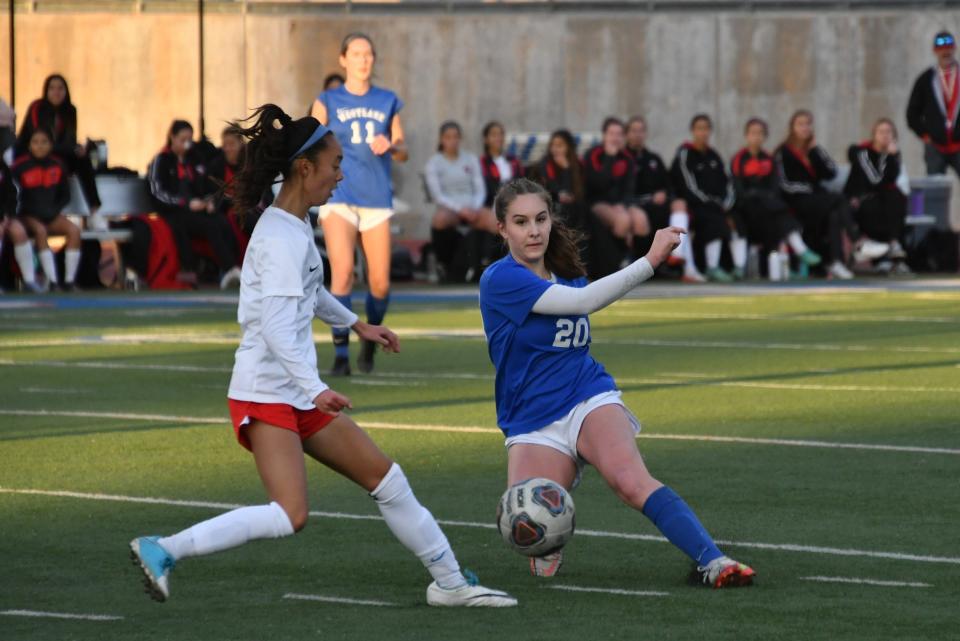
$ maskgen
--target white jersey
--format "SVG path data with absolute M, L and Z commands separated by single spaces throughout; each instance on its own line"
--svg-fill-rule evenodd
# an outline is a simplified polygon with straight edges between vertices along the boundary
M 248 245 L 242 268 L 238 318 L 243 334 L 237 351 L 228 393 L 230 399 L 263 403 L 284 403 L 303 410 L 314 408 L 313 399 L 327 388 L 318 376 L 316 352 L 312 335 L 312 321 L 315 316 L 331 325 L 341 327 L 354 325 L 358 317 L 338 302 L 323 286 L 323 266 L 309 223 L 277 207 L 268 207 L 258 221 Z

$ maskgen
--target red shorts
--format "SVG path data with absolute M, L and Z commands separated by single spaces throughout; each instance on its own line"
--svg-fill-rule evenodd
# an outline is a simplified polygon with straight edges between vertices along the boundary
M 329 424 L 337 416 L 325 413 L 316 408 L 305 410 L 298 409 L 288 404 L 276 403 L 261 403 L 249 401 L 241 401 L 228 398 L 228 405 L 237 440 L 245 448 L 252 451 L 249 439 L 244 428 L 254 420 L 258 420 L 273 426 L 289 430 L 299 434 L 301 441 L 305 440 Z

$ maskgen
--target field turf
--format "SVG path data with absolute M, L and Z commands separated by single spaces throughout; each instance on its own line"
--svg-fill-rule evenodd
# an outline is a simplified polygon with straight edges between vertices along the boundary
M 61 298 L 0 297 L 0 640 L 429 639 L 956 639 L 960 582 L 960 289 L 918 286 L 900 291 L 812 288 L 771 291 L 748 287 L 699 296 L 652 284 L 647 297 L 623 301 L 593 317 L 593 353 L 618 380 L 628 404 L 645 426 L 638 443 L 652 472 L 684 496 L 725 550 L 758 570 L 756 587 L 718 592 L 686 585 L 689 563 L 643 516 L 621 505 L 592 469 L 575 495 L 578 528 L 560 577 L 537 581 L 492 529 L 495 504 L 505 484 L 505 452 L 495 426 L 492 380 L 475 296 L 430 296 L 399 292 L 387 320 L 402 336 L 402 354 L 378 357 L 376 374 L 327 381 L 354 400 L 353 416 L 404 469 L 420 499 L 441 521 L 463 565 L 476 571 L 485 584 L 514 592 L 522 604 L 512 611 L 442 611 L 424 604 L 428 574 L 390 535 L 366 493 L 317 465 L 309 465 L 312 521 L 300 535 L 182 562 L 171 576 L 172 597 L 165 605 L 149 601 L 127 556 L 127 541 L 140 534 L 171 533 L 234 505 L 262 503 L 265 498 L 249 454 L 236 444 L 226 418 L 225 392 L 238 332 L 230 297 L 78 295 Z M 316 323 L 321 368 L 333 359 L 325 327 Z M 100 620 L 24 616 L 21 611 L 116 617 Z M 287 595 L 331 597 L 345 602 L 294 599 Z

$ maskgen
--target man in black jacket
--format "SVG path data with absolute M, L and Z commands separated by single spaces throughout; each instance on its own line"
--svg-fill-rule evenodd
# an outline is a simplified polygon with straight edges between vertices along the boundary
M 945 30 L 934 37 L 933 51 L 937 59 L 937 64 L 923 72 L 915 82 L 907 108 L 907 124 L 925 144 L 925 158 L 928 174 L 944 174 L 949 164 L 960 176 L 960 124 L 957 119 L 960 103 L 960 68 L 955 57 L 956 47 L 954 36 Z

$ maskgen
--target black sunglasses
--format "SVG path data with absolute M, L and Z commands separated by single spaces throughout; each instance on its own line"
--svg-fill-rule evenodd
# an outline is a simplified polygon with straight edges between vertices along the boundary
M 939 36 L 935 38 L 934 45 L 935 47 L 939 47 L 954 46 L 956 42 L 952 36 Z

